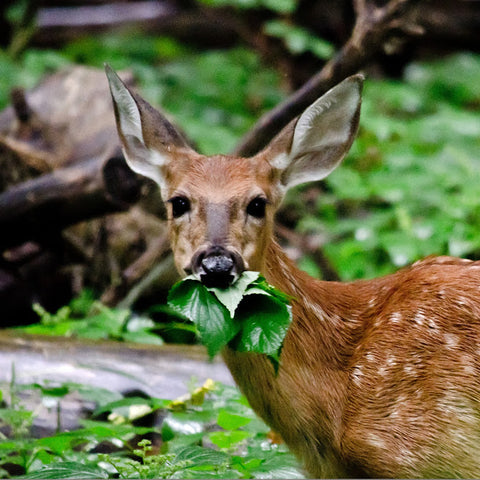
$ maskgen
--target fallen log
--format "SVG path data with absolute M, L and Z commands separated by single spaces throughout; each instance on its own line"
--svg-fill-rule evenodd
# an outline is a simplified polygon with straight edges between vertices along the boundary
M 162 258 L 167 247 L 160 249 L 157 240 L 164 229 L 158 194 L 145 179 L 134 174 L 127 166 L 119 149 L 112 106 L 103 70 L 81 67 L 75 67 L 55 73 L 29 92 L 17 88 L 12 95 L 12 105 L 0 113 L 0 260 L 0 301 L 9 308 L 1 310 L 3 326 L 26 323 L 32 319 L 29 311 L 32 301 L 38 301 L 50 310 L 55 310 L 87 286 L 101 292 L 105 290 L 128 293 L 135 283 L 151 269 L 156 258 Z M 11 292 L 17 290 L 25 293 L 19 302 L 10 302 Z M 168 283 L 160 278 L 155 285 Z M 124 78 L 131 84 L 131 77 L 124 74 Z M 116 302 L 118 294 L 109 297 Z M 135 265 L 133 276 L 130 265 Z
M 230 385 L 234 384 L 231 375 L 222 361 L 218 358 L 209 361 L 204 347 L 193 345 L 170 345 L 154 346 L 138 344 L 128 344 L 111 341 L 91 341 L 58 337 L 47 337 L 19 334 L 12 331 L 0 331 L 0 387 L 5 393 L 5 399 L 10 397 L 6 394 L 8 389 L 36 383 L 41 385 L 58 386 L 65 382 L 92 386 L 106 389 L 124 394 L 134 391 L 157 398 L 174 399 L 189 393 L 187 386 L 194 377 L 201 386 L 208 378 Z M 56 411 L 39 404 L 38 399 L 34 394 L 24 399 L 26 407 L 36 411 L 34 426 L 35 436 L 46 436 L 55 432 L 58 419 L 63 430 L 78 428 L 79 421 L 92 406 L 78 395 L 70 395 L 59 401 L 59 419 Z
M 93 158 L 52 172 L 14 186 L 0 195 L 0 229 L 3 233 L 0 237 L 0 249 L 8 248 L 27 241 L 40 241 L 74 224 L 111 213 L 126 210 L 140 198 L 142 180 L 129 169 L 119 151 L 117 155 L 106 158 Z

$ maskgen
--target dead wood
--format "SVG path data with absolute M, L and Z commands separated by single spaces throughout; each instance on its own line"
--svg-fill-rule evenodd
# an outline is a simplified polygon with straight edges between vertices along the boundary
M 28 240 L 39 241 L 73 224 L 110 213 L 128 209 L 130 205 L 139 199 L 142 181 L 129 169 L 121 155 L 106 158 L 93 158 L 69 167 L 62 168 L 12 187 L 0 196 L 0 229 L 3 233 L 0 239 L 0 248 L 12 247 Z
M 23 299 L 27 307 L 34 298 L 45 303 L 45 298 L 63 292 L 66 296 L 58 295 L 57 304 L 47 304 L 50 309 L 69 301 L 69 296 L 88 285 L 102 291 L 120 283 L 124 291 L 128 291 L 138 279 L 153 267 L 152 253 L 163 255 L 157 240 L 164 230 L 158 194 L 149 181 L 133 173 L 126 164 L 119 148 L 110 96 L 103 70 L 75 67 L 51 76 L 31 91 L 15 90 L 12 96 L 12 106 L 0 113 L 0 231 L 0 301 L 16 288 L 25 293 Z M 14 304 L 10 313 L 13 320 L 21 305 Z M 60 290 L 55 279 L 60 276 L 65 289 Z M 142 197 L 136 209 L 129 209 Z M 41 289 L 53 292 L 39 295 Z
M 224 15 L 221 10 L 217 13 L 215 9 L 204 9 L 198 5 L 186 8 L 178 2 L 162 0 L 157 2 L 141 1 L 128 3 L 119 1 L 99 2 L 80 5 L 45 6 L 39 10 L 37 22 L 37 30 L 33 36 L 32 40 L 35 44 L 52 46 L 61 44 L 88 35 L 140 27 L 142 31 L 170 36 L 197 46 L 210 46 L 223 47 L 232 46 L 240 40 L 235 26 L 237 22 L 229 15 Z

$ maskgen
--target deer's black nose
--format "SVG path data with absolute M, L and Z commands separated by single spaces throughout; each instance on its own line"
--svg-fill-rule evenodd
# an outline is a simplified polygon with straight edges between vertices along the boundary
M 230 252 L 226 248 L 219 246 L 212 246 L 205 251 L 198 254 L 194 262 L 194 272 L 198 274 L 203 284 L 208 287 L 227 288 L 235 280 L 237 275 L 243 271 L 243 263 L 240 257 Z

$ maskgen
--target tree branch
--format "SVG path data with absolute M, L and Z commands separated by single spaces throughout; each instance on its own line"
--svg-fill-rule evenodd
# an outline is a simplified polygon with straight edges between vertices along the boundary
M 264 115 L 244 137 L 235 149 L 234 154 L 240 156 L 251 156 L 258 152 L 290 121 L 297 116 L 309 105 L 329 89 L 346 77 L 359 71 L 381 51 L 386 46 L 392 35 L 409 35 L 423 32 L 415 23 L 416 6 L 421 0 L 391 0 L 381 7 L 377 7 L 372 0 L 355 0 L 354 5 L 357 16 L 356 22 L 350 38 L 336 56 L 326 63 L 322 70 L 312 77 L 309 81 L 282 103 Z

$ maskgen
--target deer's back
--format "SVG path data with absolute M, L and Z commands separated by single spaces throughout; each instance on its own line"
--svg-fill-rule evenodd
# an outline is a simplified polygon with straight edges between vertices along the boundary
M 353 352 L 350 365 L 346 401 L 342 419 L 343 428 L 340 447 L 344 455 L 373 475 L 404 477 L 471 477 L 480 475 L 480 329 L 480 263 L 444 257 L 425 260 L 390 277 L 365 283 L 371 296 L 364 299 L 365 329 Z

